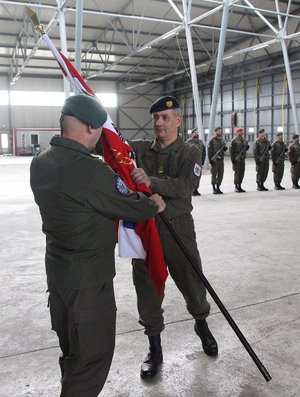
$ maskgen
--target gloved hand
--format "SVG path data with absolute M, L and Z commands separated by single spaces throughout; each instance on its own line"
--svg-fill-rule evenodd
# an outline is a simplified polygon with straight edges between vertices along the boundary
M 245 149 L 247 150 L 245 151 L 248 151 L 250 147 L 248 144 Z
M 215 162 L 211 160 L 209 162 L 211 166 L 214 165 Z
M 224 152 L 227 151 L 228 147 L 227 149 L 227 146 L 224 146 L 223 149 Z
M 235 165 L 236 165 L 237 161 L 236 160 L 232 160 L 232 164 Z

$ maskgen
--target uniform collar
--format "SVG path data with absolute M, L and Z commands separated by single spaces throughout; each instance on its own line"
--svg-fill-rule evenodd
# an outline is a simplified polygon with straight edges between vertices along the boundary
M 171 150 L 175 151 L 179 151 L 180 149 L 184 144 L 183 139 L 178 136 L 176 140 L 169 145 L 162 149 L 159 143 L 156 139 L 152 142 L 151 147 L 151 149 L 157 152 L 161 152 L 167 150 L 168 152 L 170 148 Z
M 90 151 L 83 145 L 71 139 L 62 137 L 55 136 L 51 139 L 50 144 L 52 146 L 57 146 L 64 147 L 64 148 L 76 151 L 83 153 L 87 155 L 91 155 Z

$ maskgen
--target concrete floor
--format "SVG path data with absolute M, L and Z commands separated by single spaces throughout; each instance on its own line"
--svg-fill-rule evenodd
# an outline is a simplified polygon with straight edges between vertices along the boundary
M 256 192 L 254 162 L 248 158 L 244 186 L 248 193 L 238 194 L 233 192 L 233 175 L 229 161 L 226 159 L 223 195 L 211 195 L 210 174 L 203 175 L 200 188 L 202 196 L 193 198 L 195 223 L 200 251 L 206 276 L 257 354 L 274 379 L 267 383 L 213 301 L 209 324 L 219 344 L 219 356 L 212 359 L 203 353 L 199 340 L 193 330 L 193 321 L 187 312 L 182 298 L 169 277 L 164 304 L 166 328 L 162 335 L 164 358 L 161 373 L 151 382 L 140 381 L 139 372 L 140 364 L 147 350 L 147 340 L 137 322 L 136 301 L 131 279 L 131 266 L 129 260 L 116 259 L 117 274 L 115 284 L 118 309 L 116 348 L 110 374 L 101 396 L 107 397 L 300 397 L 300 296 L 299 269 L 300 191 L 291 189 L 289 166 L 287 162 L 283 184 L 288 189 L 274 192 L 271 172 L 265 185 L 273 190 L 266 192 Z M 29 165 L 31 158 L 0 157 L 0 244 L 1 256 L 0 279 L 0 397 L 54 397 L 59 395 L 60 386 L 57 359 L 60 352 L 55 334 L 50 329 L 43 258 L 45 240 L 41 230 L 40 217 L 29 187 Z

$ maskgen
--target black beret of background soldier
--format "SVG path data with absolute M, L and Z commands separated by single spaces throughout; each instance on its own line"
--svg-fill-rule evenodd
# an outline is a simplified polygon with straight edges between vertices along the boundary
M 194 145 L 184 143 L 178 135 L 178 130 L 181 124 L 181 110 L 177 99 L 172 96 L 164 96 L 155 101 L 151 106 L 149 111 L 152 116 L 152 125 L 155 136 L 153 140 L 133 140 L 129 141 L 136 155 L 137 168 L 132 172 L 132 178 L 137 184 L 146 183 L 152 191 L 162 196 L 166 203 L 164 216 L 175 230 L 182 242 L 196 260 L 200 271 L 202 268 L 201 261 L 197 246 L 194 222 L 191 214 L 192 208 L 192 192 L 198 187 L 200 178 L 202 157 L 199 148 Z M 185 299 L 188 312 L 195 319 L 194 330 L 201 340 L 203 349 L 206 354 L 213 356 L 218 355 L 218 348 L 217 343 L 209 329 L 206 319 L 210 311 L 210 306 L 206 298 L 206 290 L 201 280 L 196 277 L 193 267 L 188 263 L 186 258 L 163 221 L 158 215 L 156 221 L 160 235 L 166 262 L 171 276 Z M 164 295 L 158 296 L 155 288 L 152 283 L 142 260 L 133 259 L 133 277 L 138 301 L 139 321 L 144 327 L 149 340 L 149 351 L 139 371 L 142 378 L 150 378 L 155 376 L 163 359 L 161 340 L 161 332 L 165 329 L 162 305 Z
M 211 168 L 210 167 L 211 177 L 211 182 L 213 189 L 213 194 L 223 194 L 220 188 L 223 179 L 224 173 L 224 152 L 228 149 L 224 140 L 223 139 L 223 135 L 222 128 L 218 126 L 214 131 L 214 135 L 209 141 L 207 147 L 208 157 Z
M 64 104 L 60 121 L 62 136 L 52 138 L 50 148 L 36 155 L 32 160 L 30 172 L 31 187 L 42 218 L 43 230 L 46 236 L 46 252 L 45 259 L 52 329 L 57 333 L 62 354 L 59 360 L 61 371 L 61 397 L 97 397 L 103 387 L 111 364 L 115 342 L 116 307 L 113 288 L 113 279 L 115 275 L 114 251 L 116 243 L 115 221 L 120 218 L 133 222 L 139 222 L 151 218 L 166 207 L 164 201 L 156 194 L 148 198 L 143 194 L 130 191 L 116 173 L 105 162 L 90 154 L 101 137 L 103 123 L 107 120 L 107 113 L 96 99 L 84 94 L 70 96 Z
M 291 165 L 291 170 L 290 168 L 292 183 L 292 187 L 295 189 L 300 189 L 299 183 L 300 175 L 300 151 L 299 136 L 300 135 L 297 134 L 293 135 L 293 141 L 290 145 L 288 149 L 288 154 Z

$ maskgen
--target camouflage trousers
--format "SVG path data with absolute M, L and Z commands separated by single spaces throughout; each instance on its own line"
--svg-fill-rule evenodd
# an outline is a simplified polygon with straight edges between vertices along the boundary
M 214 185 L 220 186 L 222 182 L 224 173 L 224 160 L 223 158 L 221 159 L 217 159 L 213 165 L 211 165 L 211 184 Z
M 296 164 L 291 166 L 291 176 L 292 182 L 297 184 L 299 180 L 300 176 L 300 163 L 296 163 Z
M 280 184 L 282 180 L 284 172 L 284 162 L 280 162 L 279 164 L 274 164 L 274 162 L 272 168 L 273 174 L 273 178 L 275 185 L 278 184 Z
M 234 172 L 234 184 L 241 184 L 243 180 L 245 172 L 245 160 L 239 160 L 241 161 L 237 161 L 232 167 Z
M 210 306 L 206 298 L 206 290 L 200 279 L 196 274 L 192 266 L 188 263 L 184 254 L 162 221 L 158 218 L 157 223 L 162 244 L 165 258 L 169 273 L 184 298 L 188 312 L 197 320 L 206 318 L 209 314 Z M 137 303 L 139 315 L 139 323 L 145 327 L 145 334 L 149 336 L 153 336 L 162 332 L 164 328 L 164 322 L 162 305 L 164 294 L 159 296 L 146 268 L 143 260 L 137 259 L 132 260 L 133 268 L 133 280 L 137 295 Z M 191 214 L 187 214 L 181 217 L 171 219 L 170 223 L 187 249 L 195 259 L 201 271 L 202 269 L 201 261 L 197 246 L 193 220 Z
M 268 175 L 269 167 L 269 160 L 267 161 L 263 161 L 256 165 L 256 182 L 259 183 L 264 183 L 266 180 Z

